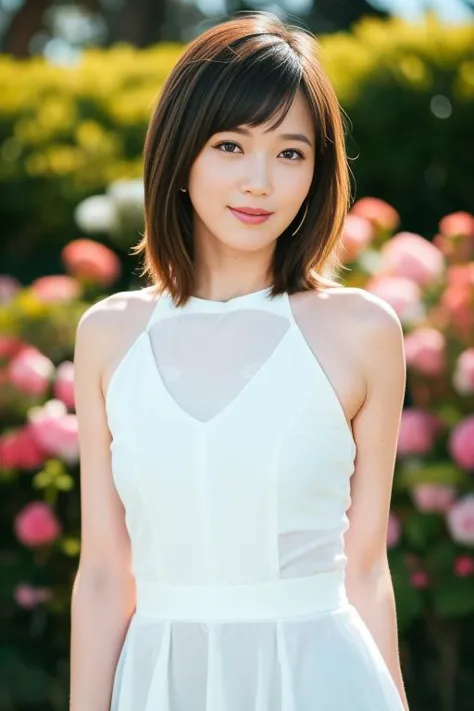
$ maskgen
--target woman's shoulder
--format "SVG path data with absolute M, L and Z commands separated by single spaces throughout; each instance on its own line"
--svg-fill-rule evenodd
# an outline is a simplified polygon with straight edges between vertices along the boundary
M 387 302 L 378 296 L 365 289 L 356 287 L 342 287 L 328 290 L 327 301 L 329 305 L 328 316 L 328 323 L 338 323 L 341 330 L 345 335 L 345 343 L 366 372 L 371 373 L 374 368 L 384 364 L 388 367 L 390 363 L 395 367 L 396 362 L 403 360 L 404 342 L 403 328 L 398 315 L 393 307 Z
M 75 343 L 75 362 L 82 368 L 86 368 L 89 373 L 94 372 L 98 374 L 104 393 L 112 371 L 139 335 L 145 328 L 154 306 L 156 293 L 153 287 L 148 287 L 135 290 L 117 292 L 101 299 L 88 307 L 82 315 L 77 327 Z
M 392 306 L 378 296 L 363 288 L 347 286 L 338 286 L 302 292 L 300 298 L 307 301 L 307 306 L 302 305 L 305 315 L 304 320 L 309 324 L 313 318 L 321 330 L 332 334 L 335 340 L 361 362 L 386 351 L 388 347 L 400 351 L 403 347 L 403 330 L 399 317 Z
M 78 332 L 89 332 L 97 335 L 101 333 L 108 336 L 116 330 L 122 330 L 139 323 L 143 320 L 146 324 L 147 316 L 154 306 L 155 294 L 154 287 L 146 287 L 141 289 L 117 292 L 109 295 L 99 300 L 87 308 L 82 315 L 78 325 Z
M 394 309 L 389 303 L 378 296 L 363 288 L 340 285 L 309 292 L 315 304 L 326 304 L 327 310 L 332 312 L 331 316 L 336 316 L 346 324 L 369 329 L 387 328 L 397 331 L 401 329 L 400 319 Z
M 154 305 L 155 293 L 152 286 L 140 289 L 113 293 L 99 300 L 87 308 L 82 315 L 77 326 L 75 344 L 76 350 L 86 350 L 92 347 L 97 357 L 103 362 L 108 360 L 110 354 L 125 347 L 134 340 L 145 327 Z

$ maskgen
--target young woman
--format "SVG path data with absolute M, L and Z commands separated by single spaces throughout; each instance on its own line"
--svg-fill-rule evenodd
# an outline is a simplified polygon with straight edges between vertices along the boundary
M 272 15 L 253 13 L 214 27 L 192 42 L 170 74 L 150 122 L 145 148 L 146 232 L 136 251 L 145 255 L 144 271 L 151 279 L 151 286 L 106 298 L 87 310 L 78 327 L 75 358 L 76 396 L 81 448 L 82 549 L 72 600 L 70 711 L 341 711 L 402 711 L 407 708 L 399 662 L 394 594 L 386 555 L 386 534 L 397 438 L 405 387 L 402 331 L 395 315 L 385 303 L 361 289 L 342 287 L 334 278 L 342 226 L 350 201 L 342 115 L 332 88 L 318 61 L 316 41 L 308 32 L 285 26 Z

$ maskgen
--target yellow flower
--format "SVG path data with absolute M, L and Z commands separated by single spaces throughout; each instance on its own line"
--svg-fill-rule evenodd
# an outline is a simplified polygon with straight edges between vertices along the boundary
M 42 303 L 37 300 L 32 291 L 26 288 L 24 289 L 17 295 L 15 303 L 26 318 L 36 318 L 44 316 L 47 312 L 47 307 Z
M 398 63 L 398 69 L 404 80 L 408 83 L 419 88 L 426 88 L 431 82 L 431 73 L 427 65 L 423 62 L 421 58 L 413 54 L 406 54 L 405 56 L 401 57 Z
M 466 60 L 461 63 L 459 67 L 458 74 L 454 83 L 453 89 L 456 94 L 464 98 L 470 98 L 474 96 L 474 60 Z
M 52 149 L 46 152 L 46 156 L 50 173 L 57 175 L 66 175 L 72 173 L 83 164 L 83 160 L 81 158 L 81 154 L 79 149 L 73 146 L 61 146 L 57 145 L 52 147 Z

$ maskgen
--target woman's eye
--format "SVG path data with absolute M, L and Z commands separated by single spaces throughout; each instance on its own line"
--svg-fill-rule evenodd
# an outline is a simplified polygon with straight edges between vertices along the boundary
M 235 143 L 231 141 L 226 141 L 220 143 L 215 146 L 216 149 L 221 151 L 225 153 L 237 153 L 236 149 L 241 150 L 239 146 Z M 299 151 L 295 149 L 287 149 L 280 154 L 286 158 L 292 161 L 304 158 L 303 154 Z
M 228 141 L 225 142 L 222 142 L 216 146 L 217 149 L 222 150 L 222 152 L 232 153 L 236 152 L 231 149 L 240 147 L 236 144 L 236 143 Z M 229 148 L 230 146 L 230 150 L 226 150 Z M 227 149 L 222 148 L 224 147 Z
M 288 149 L 284 151 L 283 150 L 282 154 L 293 154 L 294 157 L 290 157 L 289 159 L 291 160 L 295 160 L 300 159 L 304 157 L 303 154 L 295 149 Z

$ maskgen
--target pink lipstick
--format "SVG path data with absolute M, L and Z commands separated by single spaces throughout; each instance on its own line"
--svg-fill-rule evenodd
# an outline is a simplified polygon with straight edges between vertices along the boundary
M 233 208 L 229 207 L 229 209 L 235 217 L 241 221 L 247 224 L 260 224 L 266 221 L 273 213 L 263 209 L 259 208 L 244 207 L 240 208 Z

